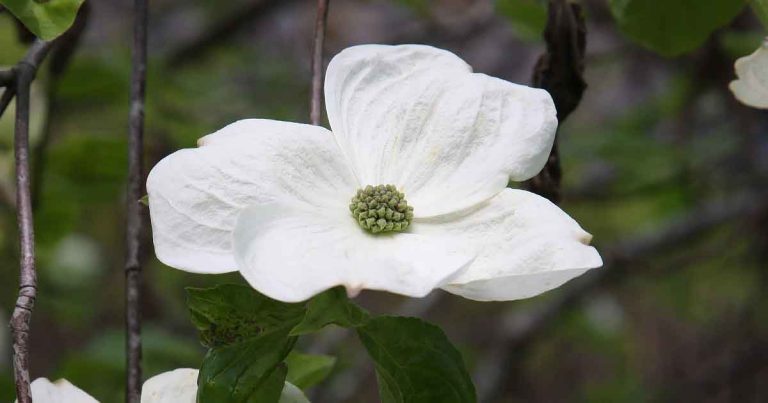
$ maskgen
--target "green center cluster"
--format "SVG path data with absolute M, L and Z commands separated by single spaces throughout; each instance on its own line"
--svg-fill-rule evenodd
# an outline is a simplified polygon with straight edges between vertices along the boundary
M 403 193 L 399 192 L 394 185 L 384 185 L 372 186 L 368 185 L 363 189 L 359 189 L 351 201 L 349 207 L 352 214 L 362 228 L 372 233 L 402 232 L 407 229 L 413 217 L 413 207 L 408 206 Z

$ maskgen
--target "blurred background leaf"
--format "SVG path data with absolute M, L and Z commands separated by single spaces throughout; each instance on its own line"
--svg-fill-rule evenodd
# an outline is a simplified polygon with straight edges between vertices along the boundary
M 723 26 L 733 19 L 746 4 L 748 0 L 709 0 L 705 2 L 690 0 L 669 0 L 661 2 L 652 0 L 609 0 L 612 13 L 624 33 L 635 41 L 665 56 L 674 56 L 689 52 L 699 47 L 714 30 Z
M 547 14 L 547 6 L 546 1 L 538 0 L 496 0 L 495 3 L 498 13 L 507 18 L 515 30 L 522 38 L 534 41 L 540 40 L 546 24 Z

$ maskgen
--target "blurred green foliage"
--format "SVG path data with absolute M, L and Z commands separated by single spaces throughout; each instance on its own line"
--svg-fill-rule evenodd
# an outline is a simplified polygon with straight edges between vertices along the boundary
M 65 73 L 55 84 L 43 69 L 33 91 L 33 147 L 46 142 L 44 171 L 36 177 L 40 191 L 35 213 L 40 290 L 33 321 L 34 337 L 33 376 L 64 377 L 106 403 L 123 399 L 123 219 L 130 53 L 126 37 L 100 32 L 85 43 Z M 626 48 L 604 50 L 597 45 L 587 58 L 588 89 L 584 101 L 561 130 L 561 154 L 565 173 L 566 211 L 594 235 L 600 249 L 655 229 L 703 202 L 737 192 L 752 172 L 743 166 L 748 154 L 764 147 L 748 134 L 765 126 L 745 109 L 732 103 L 723 81 L 715 84 L 698 75 L 696 54 L 670 62 Z M 764 262 L 757 251 L 755 230 L 740 220 L 691 239 L 670 251 L 632 263 L 633 275 L 624 283 L 606 288 L 557 322 L 551 332 L 539 339 L 521 363 L 530 389 L 558 401 L 671 401 L 676 371 L 675 362 L 688 364 L 702 352 L 719 351 L 738 341 L 735 336 L 713 345 L 706 342 L 724 327 L 734 332 L 745 327 L 726 325 L 752 306 L 747 320 L 759 336 L 768 333 L 768 303 L 764 297 Z M 176 149 L 193 146 L 198 138 L 236 120 L 252 116 L 306 122 L 308 90 L 307 68 L 271 44 L 234 41 L 219 46 L 201 60 L 173 69 L 165 66 L 162 51 L 151 54 L 147 109 L 147 166 Z M 236 274 L 221 276 L 193 275 L 163 267 L 148 249 L 144 286 L 145 300 L 144 361 L 146 377 L 178 367 L 200 367 L 205 353 L 188 315 L 183 287 L 242 282 Z M 742 1 L 716 1 L 707 6 L 679 1 L 645 3 L 628 0 L 611 2 L 619 25 L 632 39 L 665 55 L 691 51 L 741 9 Z M 504 311 L 528 309 L 557 296 L 556 292 L 530 301 L 504 304 L 479 304 L 451 297 L 430 315 L 458 345 L 471 371 L 483 358 L 491 330 L 502 327 Z M 0 197 L 0 320 L 7 321 L 17 290 L 17 251 L 15 210 Z M 533 0 L 498 0 L 497 11 L 524 42 L 534 38 L 544 25 L 543 3 Z M 726 29 L 710 42 L 728 62 L 757 48 L 765 29 Z M 0 195 L 12 194 L 12 108 L 0 120 Z M 14 25 L 6 15 L 0 15 L 0 65 L 9 66 L 24 55 L 25 46 L 17 42 Z M 0 402 L 14 399 L 7 333 L 0 333 Z M 330 377 L 351 367 L 363 347 L 351 342 L 332 352 L 338 358 Z M 391 314 L 401 300 L 372 293 L 361 297 L 376 310 Z M 416 10 L 419 19 L 430 9 L 430 1 L 398 0 Z M 208 0 L 196 5 L 215 16 L 225 14 L 220 2 Z M 157 3 L 157 19 L 174 10 L 172 1 Z M 599 45 L 605 30 L 589 31 Z M 333 30 L 330 40 L 346 37 Z M 594 177 L 603 178 L 595 186 L 587 182 Z M 324 372 L 330 359 L 318 365 Z M 610 36 L 608 43 L 623 41 Z
M 751 4 L 752 8 L 762 23 L 764 27 L 768 27 L 768 1 L 764 0 L 751 0 Z
M 730 22 L 742 9 L 747 4 L 748 0 L 709 0 L 705 2 L 694 0 L 668 0 L 660 2 L 653 0 L 609 0 L 612 12 L 619 26 L 625 34 L 635 41 L 665 56 L 674 56 L 691 51 L 699 47 L 714 30 Z
M 527 40 L 536 41 L 540 40 L 546 24 L 547 14 L 546 1 L 540 0 L 496 0 L 495 4 L 497 12 L 508 19 L 511 25 L 521 37 Z

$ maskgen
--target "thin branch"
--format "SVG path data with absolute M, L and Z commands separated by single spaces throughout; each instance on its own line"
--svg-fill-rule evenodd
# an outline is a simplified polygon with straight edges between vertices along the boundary
M 5 70 L 0 70 L 0 87 L 10 87 L 13 83 L 15 75 L 14 71 L 12 69 L 9 69 Z
M 16 92 L 15 85 L 7 86 L 3 92 L 3 94 L 0 98 L 0 116 L 2 116 L 7 108 L 14 97 Z M 15 80 L 15 74 L 14 77 Z
M 535 86 L 547 90 L 554 100 L 559 124 L 563 122 L 579 103 L 586 86 L 583 76 L 586 39 L 586 28 L 580 5 L 566 0 L 550 0 L 548 7 L 548 19 L 544 35 L 547 47 L 546 53 L 541 56 L 535 68 L 533 82 Z M 527 187 L 532 191 L 545 197 L 556 203 L 560 201 L 560 186 L 562 174 L 560 164 L 557 138 L 555 138 L 552 150 L 545 166 L 537 176 L 526 182 Z
M 323 53 L 328 13 L 328 8 L 330 0 L 317 0 L 317 12 L 314 35 L 314 45 L 312 59 L 312 82 L 310 108 L 310 122 L 314 125 L 320 125 L 322 110 L 323 64 Z
M 24 58 L 18 65 L 25 64 L 34 66 L 35 72 L 42 61 L 47 55 L 52 45 L 52 42 L 36 40 L 31 46 Z M 18 86 L 18 82 L 16 85 L 7 86 L 1 98 L 0 96 L 0 116 L 2 116 L 10 102 L 16 94 Z M 19 66 L 14 67 L 16 68 L 10 70 L 11 77 L 9 78 L 11 81 L 18 80 L 19 73 L 18 70 Z
M 506 330 L 500 339 L 494 345 L 499 347 L 490 351 L 478 367 L 475 378 L 481 402 L 500 401 L 510 380 L 519 373 L 517 366 L 528 347 L 553 325 L 559 317 L 577 307 L 591 291 L 612 282 L 621 281 L 631 277 L 628 269 L 631 263 L 672 249 L 717 226 L 741 217 L 745 217 L 756 213 L 768 205 L 768 195 L 745 194 L 723 201 L 709 202 L 673 221 L 661 229 L 632 237 L 611 247 L 603 249 L 604 267 L 594 270 L 563 287 L 554 298 L 530 312 L 516 313 L 508 323 L 512 324 Z
M 275 7 L 287 4 L 295 0 L 253 0 L 244 7 L 233 12 L 225 18 L 215 22 L 206 30 L 186 44 L 171 52 L 168 58 L 168 67 L 178 67 L 189 62 L 200 59 L 203 55 L 217 44 L 225 42 L 244 28 L 251 25 L 252 21 L 268 15 Z
M 13 360 L 17 398 L 20 403 L 31 403 L 29 366 L 30 368 L 29 350 L 30 322 L 36 296 L 37 282 L 35 266 L 33 216 L 30 191 L 29 147 L 30 88 L 38 67 L 50 49 L 51 43 L 38 40 L 33 44 L 25 57 L 15 68 L 15 92 L 17 96 L 14 142 L 16 177 L 16 198 L 20 245 L 20 282 L 19 295 L 10 322 L 10 326 L 13 337 Z
M 126 246 L 125 274 L 126 278 L 126 363 L 127 367 L 126 390 L 126 403 L 139 403 L 141 394 L 141 381 L 142 377 L 141 362 L 141 323 L 140 300 L 141 272 L 140 253 L 141 235 L 143 226 L 140 200 L 143 192 L 143 171 L 142 167 L 143 157 L 144 107 L 145 97 L 147 60 L 147 42 L 148 8 L 147 0 L 135 0 L 134 5 L 132 74 L 131 85 L 128 139 L 128 172 Z

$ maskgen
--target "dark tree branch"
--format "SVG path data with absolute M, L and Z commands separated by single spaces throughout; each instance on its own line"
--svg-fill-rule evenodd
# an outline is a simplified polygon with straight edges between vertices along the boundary
M 131 85 L 128 139 L 128 171 L 126 245 L 125 275 L 126 279 L 126 354 L 127 373 L 126 377 L 126 403 L 139 403 L 141 394 L 141 381 L 142 377 L 141 362 L 141 323 L 140 300 L 141 272 L 140 254 L 141 236 L 143 226 L 140 200 L 143 192 L 143 147 L 144 113 L 147 61 L 147 41 L 148 7 L 147 0 L 135 0 L 134 5 L 132 73 Z
M 44 121 L 41 139 L 33 149 L 33 181 L 32 198 L 33 208 L 37 209 L 41 196 L 45 178 L 44 173 L 47 161 L 46 152 L 53 136 L 52 123 L 58 108 L 57 92 L 60 78 L 68 66 L 85 30 L 90 12 L 90 3 L 86 1 L 81 6 L 72 27 L 57 39 L 51 52 L 48 69 L 51 73 L 47 82 L 46 91 L 47 113 Z
M 249 4 L 242 8 L 237 10 L 228 16 L 214 23 L 205 31 L 188 43 L 171 52 L 168 58 L 167 63 L 169 67 L 177 67 L 200 58 L 217 43 L 225 42 L 244 28 L 251 25 L 252 21 L 268 15 L 275 7 L 284 5 L 294 0 L 252 0 Z
M 37 282 L 35 266 L 33 216 L 30 191 L 29 147 L 30 88 L 40 64 L 50 49 L 51 43 L 38 40 L 33 44 L 25 57 L 15 68 L 15 92 L 17 96 L 14 142 L 16 177 L 16 198 L 20 245 L 20 282 L 19 295 L 11 318 L 10 325 L 13 338 L 13 360 L 17 398 L 20 403 L 31 403 L 29 365 L 29 348 L 30 322 L 36 296 Z M 6 92 L 12 89 L 7 87 Z
M 15 75 L 13 70 L 11 69 L 7 69 L 9 70 L 4 70 L 0 71 L 0 87 L 9 87 L 13 84 L 14 78 Z
M 52 42 L 38 40 L 33 43 L 22 61 L 14 68 L 5 74 L 10 83 L 16 81 L 16 85 L 11 85 L 7 86 L 0 100 L 0 117 L 4 113 L 8 105 L 15 95 L 18 87 L 19 66 L 25 64 L 34 66 L 36 72 L 37 69 L 49 52 L 52 45 Z
M 314 44 L 312 59 L 312 82 L 310 106 L 310 122 L 314 125 L 320 125 L 322 110 L 323 64 L 323 53 L 329 4 L 330 0 L 317 0 L 317 12 L 314 35 Z
M 535 309 L 516 316 L 515 324 L 506 330 L 499 341 L 493 344 L 498 347 L 489 352 L 475 377 L 478 382 L 478 392 L 482 402 L 500 401 L 513 378 L 520 374 L 518 367 L 528 347 L 544 333 L 553 326 L 557 319 L 570 310 L 578 307 L 590 291 L 606 285 L 630 278 L 628 270 L 633 262 L 668 251 L 718 226 L 738 218 L 756 214 L 768 204 L 768 194 L 748 194 L 734 197 L 728 200 L 711 202 L 700 207 L 671 222 L 662 229 L 632 237 L 611 247 L 604 248 L 604 267 L 594 270 L 564 286 L 553 299 Z
M 560 125 L 579 103 L 586 86 L 583 76 L 586 39 L 586 28 L 580 5 L 566 0 L 550 0 L 548 7 L 548 19 L 544 34 L 547 48 L 546 52 L 539 60 L 534 70 L 533 85 L 548 91 L 553 98 L 557 111 L 558 121 Z M 547 198 L 557 204 L 561 199 L 560 188 L 562 173 L 559 158 L 558 143 L 556 138 L 547 163 L 538 175 L 526 182 L 528 189 Z

